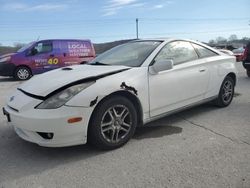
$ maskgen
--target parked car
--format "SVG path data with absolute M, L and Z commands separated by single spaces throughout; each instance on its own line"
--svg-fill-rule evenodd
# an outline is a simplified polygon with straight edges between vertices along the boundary
M 250 77 L 250 42 L 249 42 L 245 49 L 243 57 L 243 66 L 246 70 L 246 74 L 247 72 L 248 77 Z
M 234 53 L 232 51 L 225 49 L 218 49 L 219 51 L 228 55 L 234 56 Z
M 93 46 L 90 40 L 69 40 L 63 39 L 61 40 L 42 40 L 30 43 L 17 51 L 17 53 L 7 54 L 3 56 L 0 56 L 0 76 L 10 76 L 15 78 L 19 80 L 25 80 L 29 79 L 32 75 L 41 73 L 61 67 L 72 65 L 76 64 L 85 63 L 95 58 L 95 51 Z
M 171 39 L 137 40 L 116 47 L 100 55 L 88 64 L 63 68 L 51 71 L 32 78 L 18 87 L 14 93 L 10 96 L 3 110 L 10 124 L 18 135 L 25 140 L 36 143 L 42 146 L 55 147 L 67 146 L 90 143 L 97 147 L 104 149 L 113 149 L 124 145 L 133 135 L 136 127 L 157 119 L 174 112 L 199 104 L 211 101 L 221 107 L 229 106 L 233 98 L 236 80 L 235 57 L 226 55 L 217 50 L 196 41 Z
M 231 52 L 233 52 L 235 57 L 236 57 L 236 61 L 239 62 L 243 60 L 243 56 L 244 52 L 245 49 L 242 47 L 240 48 L 235 49 Z

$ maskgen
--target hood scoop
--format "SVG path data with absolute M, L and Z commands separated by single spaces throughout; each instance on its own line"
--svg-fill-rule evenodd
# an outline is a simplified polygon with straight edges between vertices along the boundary
M 60 70 L 68 71 L 72 70 L 74 70 L 70 67 L 65 67 Z

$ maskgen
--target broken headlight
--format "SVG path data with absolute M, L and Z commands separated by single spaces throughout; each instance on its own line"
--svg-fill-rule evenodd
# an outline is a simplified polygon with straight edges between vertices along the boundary
M 93 84 L 95 82 L 87 82 L 82 84 L 74 85 L 65 89 L 66 90 L 61 91 L 50 97 L 46 99 L 41 103 L 37 106 L 35 107 L 38 109 L 55 109 L 60 107 L 70 100 L 73 97 L 86 88 Z

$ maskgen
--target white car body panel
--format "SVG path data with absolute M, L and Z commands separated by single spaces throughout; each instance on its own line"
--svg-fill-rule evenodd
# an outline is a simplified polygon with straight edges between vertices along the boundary
M 205 46 L 210 49 L 219 54 L 218 56 L 203 58 L 174 66 L 173 69 L 161 72 L 157 74 L 151 74 L 149 65 L 164 45 L 176 39 L 164 40 L 147 58 L 140 67 L 85 65 L 71 66 L 72 70 L 65 70 L 59 69 L 51 71 L 35 77 L 18 87 L 25 92 L 18 90 L 10 96 L 10 99 L 4 109 L 10 114 L 11 119 L 10 123 L 20 137 L 28 141 L 36 143 L 43 146 L 56 147 L 83 144 L 87 142 L 87 135 L 90 118 L 94 110 L 103 98 L 117 92 L 128 92 L 139 100 L 142 111 L 142 123 L 146 123 L 178 109 L 196 104 L 218 96 L 221 84 L 226 76 L 230 73 L 236 74 L 235 64 L 235 57 L 226 55 L 212 48 Z M 32 97 L 23 92 L 40 97 L 45 97 L 52 92 L 76 81 L 96 77 L 95 82 L 76 95 L 62 106 L 56 109 L 36 109 L 35 107 L 42 102 L 42 99 Z M 36 132 L 53 132 L 54 136 L 52 140 L 47 140 L 39 136 Z M 82 117 L 83 121 L 72 124 L 68 124 L 67 120 L 73 117 Z M 121 86 L 123 82 L 129 87 L 133 87 L 136 91 Z M 114 72 L 116 73 L 99 78 L 100 75 L 108 74 Z M 203 44 L 192 41 L 191 42 L 204 46 Z
M 124 91 L 121 87 L 122 82 L 125 82 L 127 86 L 131 86 L 135 88 L 137 91 L 137 96 L 136 94 L 132 92 L 140 101 L 143 109 L 144 116 L 147 117 L 149 113 L 149 109 L 148 92 L 144 92 L 148 90 L 148 86 L 147 79 L 143 79 L 148 76 L 148 68 L 146 67 L 136 67 L 117 74 L 112 75 L 108 77 L 102 78 L 101 80 L 97 80 L 96 83 L 89 87 L 84 90 L 86 92 L 82 92 L 77 95 L 68 102 L 65 105 L 74 106 L 90 107 L 90 102 L 93 101 L 97 96 L 99 101 L 106 96 L 114 92 L 120 91 Z M 81 100 L 82 98 L 87 99 L 85 100 Z M 105 88 L 102 87 L 105 85 Z M 92 94 L 95 93 L 95 95 Z
M 208 85 L 209 75 L 208 68 L 206 67 L 206 63 L 204 59 L 193 61 L 175 66 L 173 69 L 160 73 L 156 75 L 149 75 L 149 80 L 150 110 L 151 118 L 158 115 L 190 104 L 197 101 L 203 100 Z M 163 85 L 161 80 L 165 80 Z

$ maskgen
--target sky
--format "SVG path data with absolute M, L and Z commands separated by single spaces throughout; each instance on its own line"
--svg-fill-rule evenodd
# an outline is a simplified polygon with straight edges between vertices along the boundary
M 40 39 L 89 39 L 95 43 L 107 42 L 116 40 L 136 38 L 136 18 L 138 18 L 138 30 L 139 38 L 159 38 L 166 37 L 185 38 L 207 42 L 211 39 L 221 36 L 227 38 L 232 34 L 236 34 L 239 38 L 246 37 L 250 37 L 250 0 L 150 0 L 53 0 L 0 0 L 0 45 L 13 45 L 16 43 L 26 43 Z

